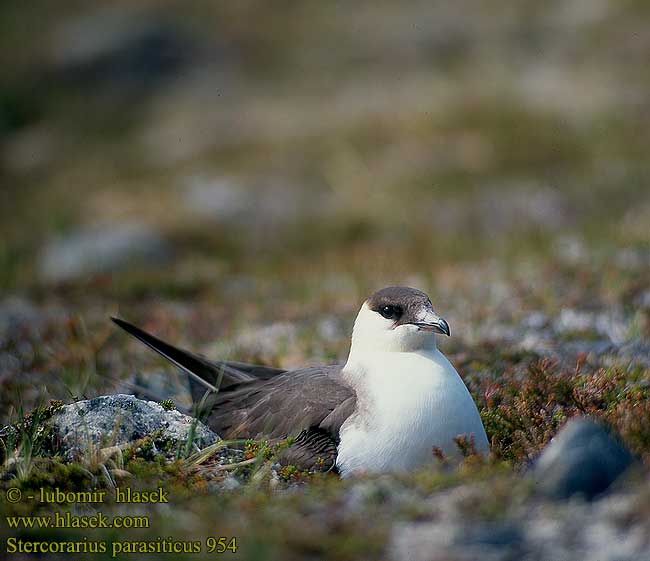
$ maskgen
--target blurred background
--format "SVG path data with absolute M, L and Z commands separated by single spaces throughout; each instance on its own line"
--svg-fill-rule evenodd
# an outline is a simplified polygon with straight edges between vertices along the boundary
M 447 352 L 462 358 L 470 346 L 489 339 L 562 358 L 584 353 L 600 356 L 613 345 L 628 359 L 647 361 L 650 252 L 650 64 L 650 4 L 639 0 L 599 0 L 451 2 L 294 2 L 118 1 L 103 3 L 5 0 L 0 8 L 0 367 L 5 419 L 11 415 L 17 390 L 27 405 L 44 396 L 62 398 L 116 389 L 140 367 L 160 368 L 160 362 L 134 345 L 120 355 L 114 350 L 126 340 L 116 336 L 106 317 L 116 313 L 196 350 L 289 366 L 345 359 L 353 315 L 369 292 L 388 284 L 406 283 L 430 291 L 436 308 L 450 322 L 455 338 L 445 343 Z

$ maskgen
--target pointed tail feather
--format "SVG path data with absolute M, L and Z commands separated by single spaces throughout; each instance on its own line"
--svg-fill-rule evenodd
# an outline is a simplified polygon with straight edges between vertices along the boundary
M 111 317 L 112 321 L 128 333 L 171 362 L 184 371 L 195 381 L 212 392 L 219 392 L 218 388 L 208 380 L 219 381 L 219 366 L 211 363 L 199 356 L 171 345 L 146 332 L 139 328 L 119 318 Z
M 115 324 L 184 371 L 190 376 L 190 385 L 194 402 L 200 401 L 207 388 L 211 392 L 216 392 L 223 388 L 237 384 L 269 379 L 286 371 L 282 369 L 231 361 L 211 361 L 193 353 L 180 349 L 169 344 L 122 319 L 112 317 L 111 319 Z

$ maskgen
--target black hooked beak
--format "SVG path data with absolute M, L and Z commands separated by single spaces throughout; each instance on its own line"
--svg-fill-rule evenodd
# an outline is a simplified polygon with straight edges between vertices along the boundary
M 413 325 L 416 325 L 420 330 L 430 331 L 450 336 L 450 329 L 448 324 L 443 318 L 436 317 L 430 319 L 432 320 L 417 322 L 413 322 Z

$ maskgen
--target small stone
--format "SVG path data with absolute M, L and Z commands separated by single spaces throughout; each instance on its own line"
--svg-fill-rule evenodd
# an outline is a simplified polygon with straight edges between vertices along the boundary
M 233 491 L 238 489 L 241 487 L 241 483 L 233 474 L 228 474 L 221 483 L 221 489 L 225 491 Z
M 140 400 L 131 395 L 118 394 L 102 396 L 66 405 L 52 417 L 53 441 L 65 459 L 69 461 L 77 459 L 93 448 L 102 448 L 133 443 L 147 436 L 153 436 L 153 444 L 157 452 L 165 454 L 170 460 L 174 457 L 177 450 L 184 448 L 191 431 L 194 433 L 192 445 L 199 448 L 204 448 L 218 441 L 219 437 L 199 421 L 176 410 L 167 411 L 157 402 Z
M 522 541 L 522 530 L 512 523 L 497 522 L 499 523 L 492 523 L 478 524 L 470 529 L 467 534 L 463 538 L 463 543 L 487 547 L 512 547 Z
M 606 491 L 616 479 L 634 463 L 634 458 L 628 449 L 603 425 L 589 418 L 571 419 L 544 450 L 535 464 L 533 476 L 537 489 L 543 494 L 555 499 L 564 499 L 576 495 L 581 495 L 588 500 L 592 500 Z
M 120 89 L 128 91 L 136 89 L 147 90 L 154 88 L 164 81 L 172 78 L 189 63 L 197 45 L 171 20 L 165 20 L 150 13 L 144 13 L 135 9 L 109 7 L 92 10 L 67 20 L 55 29 L 50 50 L 51 63 L 60 78 L 97 89 Z

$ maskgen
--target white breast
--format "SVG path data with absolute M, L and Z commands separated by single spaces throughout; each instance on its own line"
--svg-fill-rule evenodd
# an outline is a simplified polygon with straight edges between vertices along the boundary
M 356 471 L 377 472 L 411 470 L 433 461 L 433 446 L 441 448 L 446 455 L 454 457 L 459 453 L 453 439 L 460 434 L 474 435 L 476 448 L 480 452 L 488 452 L 488 441 L 477 409 L 466 387 L 452 365 L 438 350 L 414 352 L 386 352 L 358 353 L 350 358 L 344 370 L 354 385 L 358 387 L 358 412 L 349 418 L 342 427 L 337 462 L 337 466 L 343 476 Z

